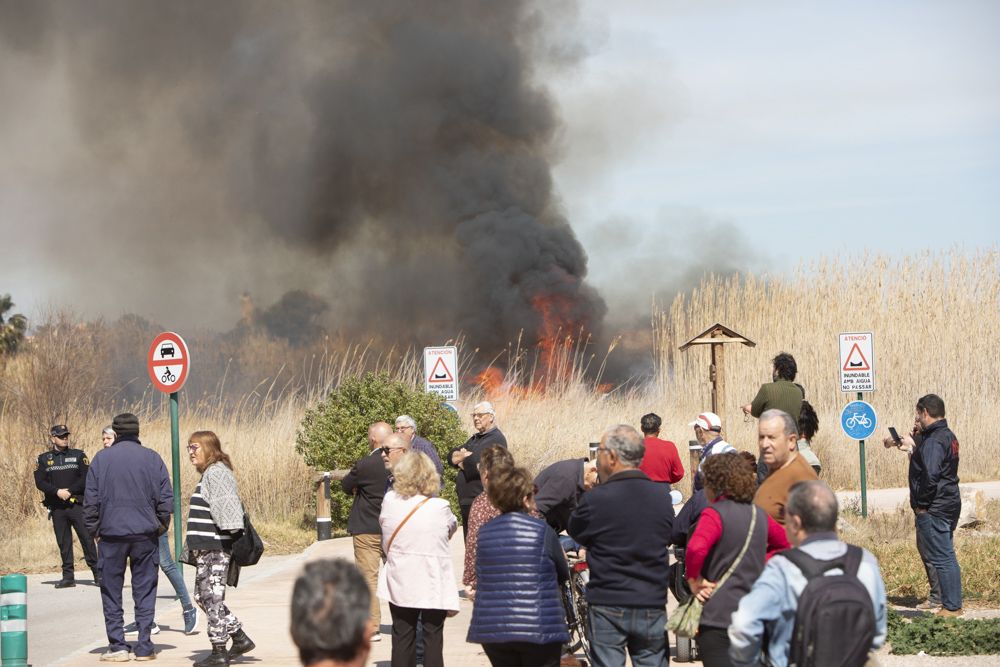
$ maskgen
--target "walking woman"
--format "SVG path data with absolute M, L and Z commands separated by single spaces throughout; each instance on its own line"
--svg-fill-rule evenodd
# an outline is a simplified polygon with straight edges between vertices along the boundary
M 443 667 L 443 627 L 446 617 L 458 613 L 459 601 L 449 543 L 457 528 L 457 521 L 447 501 L 438 497 L 440 490 L 440 479 L 434 465 L 426 454 L 412 451 L 403 455 L 392 467 L 393 486 L 384 497 L 380 517 L 385 564 L 379 576 L 377 596 L 388 601 L 392 619 L 391 667 L 414 667 L 416 663 L 416 625 L 419 618 L 423 630 L 425 667 Z
M 212 647 L 211 655 L 195 663 L 195 667 L 213 667 L 230 664 L 229 659 L 248 652 L 256 646 L 243 630 L 240 622 L 225 604 L 226 584 L 238 578 L 238 565 L 231 562 L 231 552 L 234 535 L 243 529 L 244 510 L 240 500 L 230 458 L 222 449 L 221 442 L 215 433 L 210 431 L 197 431 L 190 436 L 188 446 L 189 459 L 202 476 L 191 498 L 190 503 L 185 550 L 188 554 L 186 561 L 196 566 L 195 587 L 195 601 L 207 616 L 208 634 Z M 229 638 L 233 642 L 227 650 Z
M 751 463 L 738 453 L 725 453 L 707 458 L 703 466 L 704 488 L 709 504 L 702 512 L 685 552 L 686 576 L 691 590 L 704 604 L 696 640 L 699 654 L 705 667 L 730 666 L 728 628 L 732 614 L 762 571 L 768 555 L 790 547 L 783 528 L 752 502 L 755 490 L 755 471 Z
M 556 534 L 544 520 L 528 515 L 534 508 L 535 489 L 531 475 L 523 468 L 499 467 L 492 471 L 488 487 L 489 501 L 503 513 L 480 528 L 477 560 L 478 586 L 467 641 L 481 644 L 493 667 L 529 665 L 540 667 L 559 667 L 563 644 L 569 641 L 560 584 L 569 578 L 568 565 Z

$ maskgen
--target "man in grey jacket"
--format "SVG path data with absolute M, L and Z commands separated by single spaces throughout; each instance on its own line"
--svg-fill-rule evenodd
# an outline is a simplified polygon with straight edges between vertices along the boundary
M 87 475 L 83 512 L 87 528 L 98 543 L 99 566 L 102 573 L 101 596 L 109 647 L 101 657 L 102 662 L 127 662 L 133 647 L 124 641 L 122 595 L 126 565 L 131 562 L 131 582 L 139 637 L 134 652 L 136 661 L 154 660 L 155 655 L 150 636 L 154 618 L 158 575 L 158 536 L 168 528 L 174 498 L 165 464 L 158 454 L 142 446 L 139 440 L 139 422 L 135 415 L 127 413 L 114 417 L 115 444 L 94 457 Z

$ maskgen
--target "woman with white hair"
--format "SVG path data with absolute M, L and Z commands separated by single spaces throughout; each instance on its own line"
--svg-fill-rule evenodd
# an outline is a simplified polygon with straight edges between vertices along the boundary
M 446 617 L 458 613 L 459 602 L 449 544 L 450 539 L 457 529 L 457 521 L 447 501 L 438 497 L 440 486 L 438 474 L 431 460 L 423 453 L 410 451 L 393 464 L 393 486 L 384 497 L 380 517 L 383 549 L 386 560 L 379 577 L 377 596 L 388 601 L 392 618 L 391 667 L 414 667 L 416 663 L 416 625 L 419 618 L 423 631 L 425 667 L 443 667 L 443 627 Z

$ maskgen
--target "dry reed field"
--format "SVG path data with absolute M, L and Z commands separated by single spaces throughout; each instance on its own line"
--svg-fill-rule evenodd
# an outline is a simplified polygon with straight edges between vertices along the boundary
M 799 364 L 799 377 L 822 422 L 813 446 L 825 466 L 823 477 L 835 488 L 858 488 L 858 447 L 839 430 L 839 410 L 855 396 L 839 392 L 837 333 L 847 331 L 874 331 L 877 392 L 866 396 L 879 413 L 879 438 L 889 424 L 909 431 L 916 398 L 931 391 L 944 397 L 950 422 L 962 443 L 962 481 L 1000 478 L 1000 451 L 990 431 L 981 427 L 1000 417 L 1000 345 L 1000 253 L 994 248 L 967 255 L 954 252 L 897 259 L 865 256 L 847 263 L 826 262 L 801 268 L 790 277 L 706 279 L 696 290 L 653 312 L 655 379 L 649 384 L 597 389 L 602 379 L 593 377 L 605 352 L 566 351 L 559 360 L 568 370 L 544 390 L 524 390 L 514 363 L 505 384 L 488 392 L 517 460 L 535 471 L 558 459 L 586 455 L 588 442 L 598 440 L 605 427 L 618 423 L 637 424 L 642 414 L 653 411 L 664 417 L 663 437 L 676 441 L 687 469 L 686 443 L 694 434 L 686 424 L 710 406 L 709 353 L 705 346 L 679 353 L 678 346 L 717 321 L 756 341 L 757 347 L 727 346 L 724 372 L 727 390 L 721 412 L 728 441 L 738 448 L 756 452 L 756 427 L 738 411 L 770 377 L 770 360 L 778 351 L 792 352 Z M 421 381 L 419 355 L 394 351 L 379 355 L 365 346 L 349 345 L 323 354 L 298 373 L 290 373 L 274 354 L 282 379 L 263 379 L 236 402 L 225 397 L 223 375 L 212 380 L 221 388 L 192 399 L 181 394 L 181 439 L 195 429 L 215 429 L 231 454 L 248 507 L 274 551 L 297 549 L 312 540 L 313 502 L 309 471 L 294 450 L 296 433 L 304 411 L 338 385 L 342 377 L 377 369 L 409 382 Z M 0 494 L 9 501 L 0 505 L 0 569 L 52 570 L 59 557 L 30 475 L 35 457 L 46 447 L 48 422 L 40 414 L 68 415 L 74 443 L 92 456 L 100 445 L 100 431 L 113 414 L 129 407 L 141 415 L 143 443 L 162 453 L 169 467 L 169 424 L 163 397 L 144 393 L 139 401 L 123 405 L 117 395 L 102 388 L 100 376 L 83 373 L 76 379 L 41 368 L 28 349 L 0 368 Z M 906 485 L 906 458 L 874 441 L 868 443 L 868 480 L 871 488 Z M 459 412 L 471 432 L 471 406 L 487 393 L 466 383 Z M 37 385 L 42 380 L 69 403 L 54 413 Z M 181 485 L 184 501 L 196 482 L 195 472 L 184 459 Z M 64 390 L 59 382 L 76 382 L 77 392 L 105 390 L 100 402 Z M 50 366 L 58 366 L 60 349 L 46 350 Z M 462 366 L 471 368 L 469 352 Z

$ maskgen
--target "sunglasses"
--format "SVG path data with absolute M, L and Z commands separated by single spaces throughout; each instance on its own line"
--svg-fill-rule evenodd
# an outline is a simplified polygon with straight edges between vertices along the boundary
M 200 444 L 189 444 L 187 447 L 187 451 L 191 453 L 195 452 L 200 448 Z
M 403 450 L 406 448 L 400 447 L 391 448 L 389 447 L 380 447 L 381 451 L 384 455 L 389 456 L 392 451 L 398 451 Z

